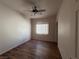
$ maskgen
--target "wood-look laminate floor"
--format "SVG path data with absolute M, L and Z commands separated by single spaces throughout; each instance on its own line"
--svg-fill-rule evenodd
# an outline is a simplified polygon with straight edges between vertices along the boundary
M 25 43 L 15 48 L 0 56 L 0 59 L 61 59 L 61 58 L 57 45 L 54 43 L 45 42 L 43 41 L 32 40 L 30 41 Z

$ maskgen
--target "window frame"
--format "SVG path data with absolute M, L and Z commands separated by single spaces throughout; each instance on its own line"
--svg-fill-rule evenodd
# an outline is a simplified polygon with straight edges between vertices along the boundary
M 48 35 L 49 33 L 49 24 L 47 23 L 37 23 L 36 26 L 36 34 L 39 35 Z M 41 29 L 41 26 L 43 30 L 44 29 L 41 33 L 40 27 Z M 38 28 L 39 26 L 40 28 Z M 46 30 L 46 34 L 45 32 Z M 43 27 L 44 26 L 46 27 Z M 46 28 L 46 29 L 45 30 L 45 28 Z

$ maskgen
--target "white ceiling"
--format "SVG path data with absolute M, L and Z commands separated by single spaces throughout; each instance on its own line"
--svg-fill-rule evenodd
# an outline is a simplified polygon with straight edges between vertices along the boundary
M 31 14 L 30 12 L 27 11 L 32 9 L 31 8 L 33 6 L 33 2 L 35 2 L 40 5 L 39 5 L 41 9 L 46 9 L 46 12 L 42 13 L 42 15 L 31 16 L 31 17 L 44 17 L 48 15 L 53 15 L 57 13 L 57 11 L 59 10 L 59 7 L 60 7 L 62 0 L 27 0 L 25 1 L 25 0 L 0 0 L 0 2 L 1 2 L 10 8 L 16 10 L 17 12 L 19 12 L 23 14 L 26 15 L 26 16 L 29 15 L 30 16 Z M 36 1 L 37 1 L 37 2 Z

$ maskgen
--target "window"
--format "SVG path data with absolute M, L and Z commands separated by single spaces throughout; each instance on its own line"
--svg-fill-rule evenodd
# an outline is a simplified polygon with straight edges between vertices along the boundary
M 36 24 L 36 34 L 48 34 L 48 29 L 49 25 L 47 24 Z

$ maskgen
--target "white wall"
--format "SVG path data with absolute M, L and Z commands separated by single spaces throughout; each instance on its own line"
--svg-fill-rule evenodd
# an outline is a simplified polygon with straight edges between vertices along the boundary
M 75 0 L 63 0 L 63 3 L 60 9 L 58 16 L 58 46 L 59 48 L 63 59 L 70 59 L 74 57 L 75 55 L 75 29 L 76 31 L 75 26 L 76 26 L 75 23 L 76 23 L 75 20 L 75 11 L 74 13 Z
M 19 13 L 16 12 L 11 9 L 9 9 L 9 8 L 5 6 L 0 3 L 0 54 L 1 54 L 9 50 L 10 49 L 11 49 L 29 40 L 30 40 L 30 31 L 31 33 L 30 29 L 31 31 L 30 26 L 30 22 L 29 18 L 26 18 L 26 19 L 22 17 Z
M 57 33 L 56 29 L 57 29 L 56 16 L 58 15 L 54 15 L 52 16 L 51 16 L 43 18 L 36 18 L 31 20 L 32 28 L 32 39 L 35 39 L 44 41 L 57 42 Z M 39 23 L 48 23 L 49 25 L 49 31 L 48 35 L 44 35 L 36 34 L 36 24 L 38 24 Z

